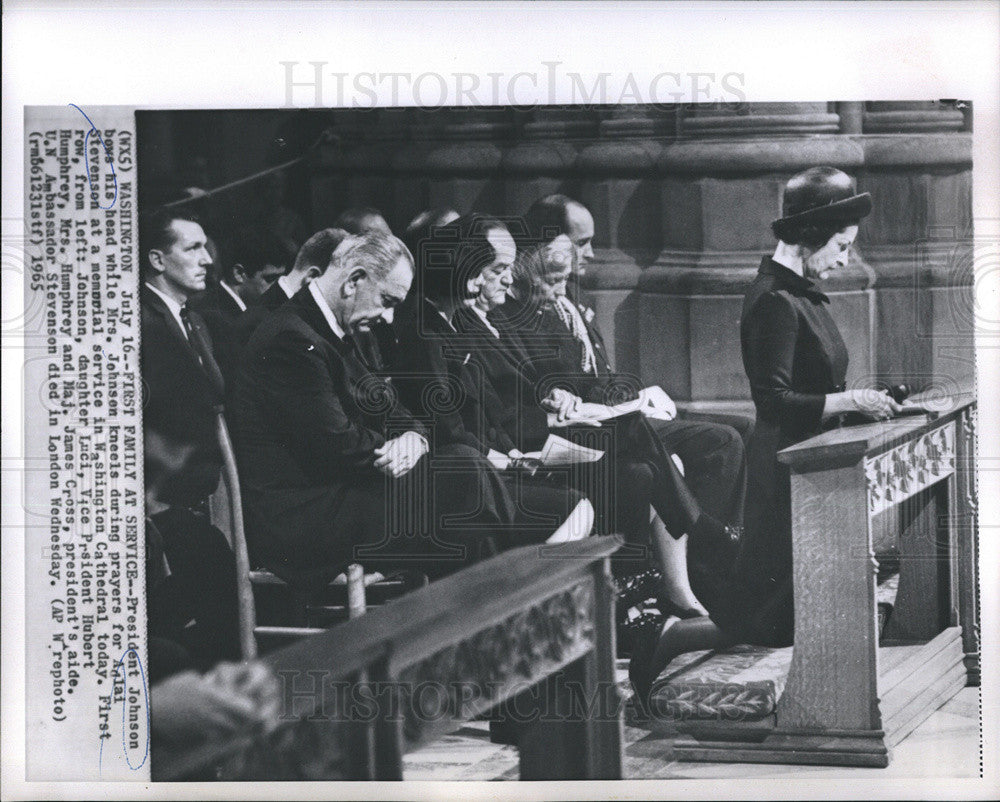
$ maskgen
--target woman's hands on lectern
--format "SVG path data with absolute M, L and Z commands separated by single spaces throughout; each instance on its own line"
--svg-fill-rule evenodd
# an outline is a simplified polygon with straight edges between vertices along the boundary
M 827 395 L 823 412 L 823 417 L 846 413 L 860 413 L 876 420 L 885 420 L 892 417 L 900 412 L 902 408 L 886 391 L 872 388 L 848 390 Z

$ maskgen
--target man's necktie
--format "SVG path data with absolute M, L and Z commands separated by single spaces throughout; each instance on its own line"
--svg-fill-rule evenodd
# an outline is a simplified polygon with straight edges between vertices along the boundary
M 211 351 L 211 347 L 201 326 L 193 317 L 185 305 L 180 308 L 180 316 L 189 341 L 197 356 L 203 368 L 211 386 L 214 394 L 213 402 L 218 405 L 222 403 L 225 391 L 224 379 Z

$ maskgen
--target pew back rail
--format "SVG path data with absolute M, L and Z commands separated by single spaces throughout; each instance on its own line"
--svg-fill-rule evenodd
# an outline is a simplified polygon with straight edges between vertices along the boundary
M 283 687 L 281 722 L 268 732 L 194 746 L 164 747 L 152 756 L 155 779 L 184 779 L 212 767 L 218 779 L 402 779 L 403 756 L 503 702 L 523 721 L 519 743 L 521 779 L 618 779 L 622 770 L 622 706 L 614 676 L 614 595 L 608 557 L 621 543 L 616 537 L 596 537 L 564 544 L 521 547 L 479 563 L 363 615 L 263 657 Z

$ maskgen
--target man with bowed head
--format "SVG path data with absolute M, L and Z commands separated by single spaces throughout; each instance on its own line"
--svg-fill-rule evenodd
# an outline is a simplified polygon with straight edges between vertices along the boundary
M 347 563 L 359 558 L 367 568 L 390 567 L 419 550 L 422 556 L 436 555 L 427 573 L 444 574 L 493 549 L 492 533 L 512 519 L 511 502 L 496 471 L 477 451 L 463 444 L 442 445 L 430 455 L 429 431 L 398 401 L 393 385 L 370 371 L 354 339 L 380 321 L 392 323 L 395 307 L 405 299 L 413 278 L 413 258 L 403 243 L 390 234 L 371 232 L 345 238 L 333 253 L 327 270 L 307 284 L 261 324 L 249 341 L 236 389 L 239 456 L 251 548 L 257 558 L 293 582 L 339 573 Z M 409 519 L 417 523 L 400 533 L 393 531 L 394 521 Z M 424 520 L 424 538 L 404 538 Z

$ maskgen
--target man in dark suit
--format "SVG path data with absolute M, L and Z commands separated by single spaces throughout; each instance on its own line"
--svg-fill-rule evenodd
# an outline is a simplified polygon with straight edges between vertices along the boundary
M 531 205 L 525 215 L 527 233 L 533 243 L 546 243 L 563 234 L 569 239 L 573 246 L 575 257 L 567 285 L 567 294 L 574 303 L 586 301 L 580 282 L 586 271 L 586 265 L 594 256 L 592 245 L 594 234 L 594 219 L 585 205 L 563 194 L 552 194 L 540 198 Z M 518 243 L 520 248 L 532 243 Z
M 228 383 L 232 384 L 245 326 L 244 319 L 260 305 L 263 296 L 287 270 L 292 262 L 292 256 L 276 237 L 258 234 L 251 228 L 240 232 L 235 239 L 231 258 L 222 265 L 218 281 L 206 281 L 206 289 L 191 299 L 190 306 L 199 313 L 207 325 L 214 341 L 217 360 Z
M 148 583 L 150 633 L 182 645 L 196 665 L 206 667 L 219 660 L 239 658 L 234 561 L 226 539 L 208 520 L 207 501 L 218 485 L 222 461 L 216 437 L 216 416 L 223 403 L 224 382 L 213 353 L 212 340 L 204 320 L 186 304 L 191 297 L 204 289 L 206 272 L 211 263 L 200 222 L 180 211 L 166 211 L 154 215 L 143 223 L 144 282 L 140 290 L 141 324 L 141 363 L 144 394 L 145 475 L 149 505 L 147 509 L 147 537 L 160 542 L 169 567 L 164 581 Z M 179 463 L 175 470 L 164 471 L 162 464 Z
M 317 232 L 308 238 L 298 251 L 290 268 L 285 274 L 278 277 L 261 295 L 257 304 L 249 308 L 236 325 L 236 340 L 240 348 L 246 345 L 255 330 L 269 313 L 277 309 L 285 303 L 310 281 L 324 273 L 336 248 L 348 234 L 344 229 L 328 228 Z
M 258 558 L 294 582 L 303 583 L 337 574 L 352 559 L 369 566 L 393 566 L 410 557 L 431 560 L 430 573 L 444 573 L 491 551 L 490 527 L 511 521 L 510 500 L 495 469 L 473 449 L 463 444 L 447 444 L 429 453 L 428 431 L 398 402 L 391 384 L 371 371 L 353 338 L 381 319 L 391 323 L 394 309 L 407 296 L 413 276 L 413 260 L 405 246 L 392 235 L 372 233 L 345 239 L 334 252 L 329 267 L 263 322 L 248 343 L 236 390 L 239 456 L 251 546 Z
M 480 365 L 473 362 L 473 344 L 449 322 L 458 305 L 450 290 L 448 272 L 430 267 L 452 258 L 453 243 L 435 241 L 433 233 L 442 223 L 428 214 L 423 226 L 411 227 L 407 238 L 418 265 L 414 286 L 392 322 L 398 342 L 393 361 L 387 367 L 400 399 L 419 419 L 428 423 L 435 444 L 462 443 L 477 450 L 497 468 L 514 497 L 518 499 L 514 532 L 503 540 L 508 544 L 513 537 L 527 543 L 582 537 L 589 532 L 594 509 L 581 493 L 569 487 L 566 474 L 546 471 L 533 474 L 507 431 L 512 410 L 505 407 Z M 538 410 L 542 426 L 546 426 L 544 412 Z M 555 524 L 565 519 L 565 523 L 554 533 Z

